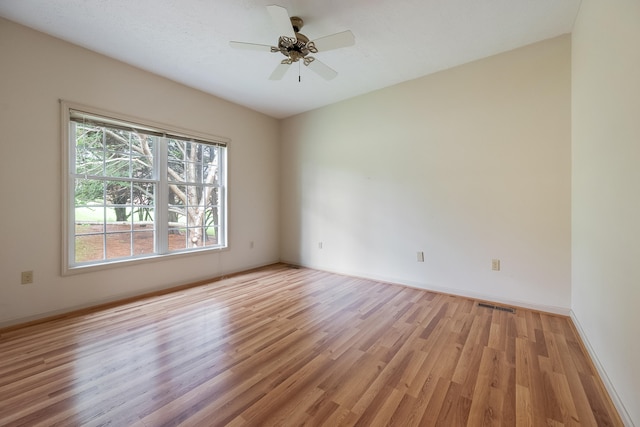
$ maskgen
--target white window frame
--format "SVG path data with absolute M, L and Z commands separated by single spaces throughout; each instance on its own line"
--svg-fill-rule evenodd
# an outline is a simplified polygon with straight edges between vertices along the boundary
M 165 259 L 169 257 L 189 256 L 205 252 L 214 252 L 228 249 L 227 190 L 228 185 L 227 174 L 228 154 L 230 139 L 167 125 L 148 120 L 64 100 L 60 100 L 61 110 L 62 180 L 62 274 L 66 275 L 115 267 Z M 167 183 L 166 173 L 160 172 L 161 162 L 166 162 L 166 148 L 160 149 L 159 163 L 154 161 L 155 171 L 153 180 L 158 187 L 155 195 L 156 217 L 155 222 L 163 224 L 160 230 L 156 229 L 156 237 L 160 242 L 155 248 L 162 248 L 167 252 L 156 252 L 149 254 L 113 259 L 107 259 L 89 263 L 75 263 L 75 197 L 74 180 L 71 169 L 75 163 L 71 144 L 75 144 L 75 136 L 70 133 L 72 114 L 80 113 L 95 117 L 106 123 L 112 122 L 116 125 L 122 123 L 132 123 L 137 129 L 168 137 L 176 137 L 181 139 L 224 147 L 219 172 L 220 225 L 218 231 L 218 244 L 169 252 L 166 243 L 167 236 L 164 236 L 164 225 L 167 213 L 164 208 L 168 204 L 166 191 L 161 191 Z

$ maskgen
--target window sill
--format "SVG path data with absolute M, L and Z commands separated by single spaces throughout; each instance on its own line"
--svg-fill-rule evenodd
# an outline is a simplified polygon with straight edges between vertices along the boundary
M 62 276 L 68 276 L 105 270 L 121 268 L 163 261 L 168 261 L 187 257 L 210 254 L 223 252 L 229 250 L 229 245 L 220 247 L 209 247 L 198 249 L 194 249 L 166 254 L 156 254 L 131 258 L 110 260 L 96 264 L 89 264 L 74 266 L 63 267 Z

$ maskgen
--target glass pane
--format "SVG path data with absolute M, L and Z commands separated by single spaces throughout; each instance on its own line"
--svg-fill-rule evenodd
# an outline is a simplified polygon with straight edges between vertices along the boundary
M 109 259 L 124 257 L 127 257 L 131 255 L 131 233 L 127 232 L 125 233 L 111 233 L 106 235 L 106 258 Z
M 192 206 L 198 206 L 199 204 L 199 197 L 200 195 L 198 191 L 198 187 L 194 187 L 193 185 L 189 185 L 186 187 L 187 197 L 187 206 L 191 207 Z
M 112 215 L 120 215 L 129 218 L 125 221 L 108 220 L 106 224 L 106 228 L 107 232 L 120 232 L 131 231 L 132 225 L 130 219 L 131 215 L 130 212 L 130 208 L 122 207 L 115 207 L 113 208 L 108 208 L 108 212 L 109 210 Z
M 100 234 L 96 235 L 91 235 L 75 236 L 75 262 L 78 263 L 103 260 L 104 256 L 103 248 L 104 242 L 104 235 Z
M 168 215 L 169 226 L 175 227 L 179 224 L 186 224 L 185 216 L 185 211 L 182 197 L 186 197 L 185 191 L 186 191 L 185 186 L 173 186 L 169 188 L 168 200 L 169 204 L 168 209 L 169 210 Z
M 143 149 L 143 153 L 149 155 L 152 159 L 155 148 L 156 137 L 146 135 L 142 140 L 141 138 L 141 146 Z
M 175 227 L 170 227 L 168 231 L 168 247 L 170 251 L 185 249 L 187 247 L 186 244 L 187 233 L 186 233 L 184 228 L 180 229 Z
M 75 235 L 88 235 L 99 234 L 104 232 L 104 224 L 79 223 L 75 223 Z
M 219 218 L 218 213 L 219 211 L 217 207 L 212 207 L 208 209 L 207 210 L 205 218 L 205 224 L 206 226 L 219 225 Z
M 154 233 L 151 227 L 148 231 L 134 231 L 133 236 L 134 247 L 133 251 L 134 255 L 149 254 L 154 253 Z M 144 230 L 142 227 L 138 230 Z
M 195 161 L 199 158 L 198 147 L 200 144 L 192 142 L 184 142 L 184 159 L 191 162 Z
M 76 234 L 84 234 L 94 232 L 104 232 L 104 222 L 105 208 L 102 206 L 93 206 L 89 205 L 84 207 L 76 207 L 74 214 L 75 215 L 74 219 L 76 224 Z M 83 230 L 89 230 L 82 233 L 78 233 L 79 226 Z
M 128 150 L 132 153 L 137 153 L 141 154 L 143 153 L 147 143 L 153 138 L 148 135 L 136 132 L 130 131 L 132 132 L 127 132 L 128 136 L 127 134 L 129 144 L 129 148 Z
M 76 160 L 74 172 L 80 174 L 87 174 L 100 176 L 103 175 L 103 136 L 101 128 L 81 124 L 77 124 L 75 138 L 75 154 Z
M 209 193 L 209 200 L 207 200 L 207 207 L 214 206 L 218 205 L 218 188 L 214 187 L 208 187 Z
M 111 152 L 125 153 L 129 153 L 130 149 L 130 136 L 131 132 L 113 128 L 105 128 L 104 139 L 107 150 Z
M 190 214 L 189 214 L 187 219 L 189 227 L 200 226 L 200 227 L 204 225 L 205 216 L 201 209 L 195 209 L 195 208 L 189 210 Z
M 116 221 L 126 221 L 127 219 L 126 211 L 125 207 L 131 204 L 131 183 L 126 181 L 106 181 L 106 199 L 109 204 L 119 206 L 115 209 Z
M 216 146 L 204 145 L 201 160 L 204 164 L 208 164 L 213 162 L 215 160 L 217 153 L 217 148 Z
M 219 185 L 219 172 L 216 164 L 210 163 L 206 163 L 204 166 L 203 174 L 205 177 L 205 183 L 217 186 Z
M 167 147 L 168 161 L 171 161 L 177 158 L 181 158 L 181 156 L 175 154 L 178 150 L 177 141 L 173 139 L 165 139 L 163 140 L 167 142 Z
M 208 226 L 210 227 L 205 227 L 205 234 L 204 245 L 207 246 L 213 246 L 218 244 L 217 230 L 217 226 Z
M 106 160 L 105 164 L 106 176 L 113 177 L 130 177 L 130 164 L 129 153 L 122 153 L 106 152 Z
M 154 215 L 154 211 L 152 208 L 140 207 L 136 207 L 133 213 L 132 218 L 134 225 L 134 229 L 144 228 L 148 227 L 153 228 Z
M 220 185 L 219 178 L 219 147 L 212 146 L 208 146 L 208 154 L 206 158 L 203 158 L 204 165 L 204 173 L 207 178 L 206 183 L 217 186 Z
M 186 216 L 184 212 L 184 211 L 180 212 L 170 212 L 169 225 L 171 227 L 182 229 L 182 228 L 186 227 Z
M 174 182 L 183 182 L 186 180 L 185 175 L 185 167 L 183 162 L 172 161 L 168 163 L 168 169 L 167 174 L 169 181 Z
M 169 152 L 168 175 L 170 180 L 174 182 L 184 182 L 200 184 L 213 184 L 218 185 L 219 178 L 218 169 L 218 159 L 219 147 L 192 142 L 176 141 L 169 141 Z
M 101 148 L 94 149 L 88 148 L 76 148 L 76 155 L 75 174 L 87 175 L 104 176 L 104 154 Z
M 92 204 L 104 204 L 104 191 L 105 185 L 102 181 L 86 179 L 75 179 L 74 190 L 75 206 L 82 206 Z
M 155 187 L 155 183 L 134 183 L 132 195 L 133 195 L 133 206 L 150 207 L 154 207 L 155 203 L 154 199 Z
M 194 183 L 198 184 L 202 183 L 203 178 L 202 175 L 202 164 L 197 162 L 185 162 L 185 181 L 189 183 Z
M 132 176 L 133 178 L 142 179 L 151 179 L 153 176 L 153 169 L 152 164 L 153 160 L 152 156 L 140 155 L 136 154 L 131 156 Z
M 201 247 L 202 245 L 203 231 L 203 227 L 191 227 L 187 229 L 187 247 Z
M 169 204 L 170 206 L 174 206 L 179 208 L 183 206 L 186 198 L 187 187 L 184 185 L 174 185 L 169 188 L 169 192 L 168 196 Z
M 167 139 L 168 154 L 168 158 L 170 162 L 176 160 L 185 160 L 185 143 L 186 142 L 172 139 Z

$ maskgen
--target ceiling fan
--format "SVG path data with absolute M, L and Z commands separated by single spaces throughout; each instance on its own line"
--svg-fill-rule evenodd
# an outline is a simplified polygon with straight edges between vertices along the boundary
M 229 45 L 233 48 L 255 50 L 283 54 L 286 58 L 276 67 L 269 78 L 271 80 L 278 80 L 282 79 L 292 63 L 299 61 L 325 79 L 330 80 L 337 76 L 337 72 L 309 54 L 350 46 L 355 43 L 355 38 L 352 32 L 348 30 L 323 37 L 311 41 L 304 35 L 299 32 L 304 23 L 302 19 L 296 16 L 290 17 L 286 9 L 277 5 L 269 5 L 267 9 L 280 35 L 277 46 L 231 41 Z

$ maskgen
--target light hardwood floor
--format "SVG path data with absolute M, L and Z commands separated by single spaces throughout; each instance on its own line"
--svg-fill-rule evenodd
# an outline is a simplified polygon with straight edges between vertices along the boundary
M 204 285 L 63 317 L 38 324 L 0 331 L 0 425 L 128 426 L 223 426 L 309 425 L 480 426 L 622 426 L 568 318 L 518 308 L 515 314 L 479 307 L 477 301 L 400 286 L 305 269 L 276 265 Z

